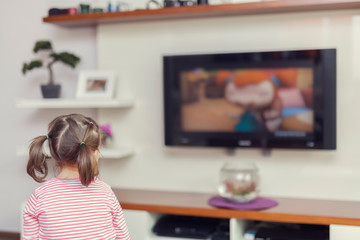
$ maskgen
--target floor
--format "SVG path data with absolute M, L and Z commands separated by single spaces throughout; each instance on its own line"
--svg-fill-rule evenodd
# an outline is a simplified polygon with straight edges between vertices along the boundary
M 0 240 L 20 240 L 20 234 L 16 233 L 0 232 Z

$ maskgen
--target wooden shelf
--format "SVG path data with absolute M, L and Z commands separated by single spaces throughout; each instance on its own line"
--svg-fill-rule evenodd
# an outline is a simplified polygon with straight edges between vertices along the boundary
M 158 20 L 162 20 L 196 18 L 209 17 L 226 16 L 262 14 L 281 13 L 302 12 L 332 10 L 340 10 L 360 8 L 360 0 L 274 0 L 272 1 L 234 4 L 212 5 L 204 5 L 180 7 L 173 7 L 149 10 L 138 10 L 122 12 L 111 12 L 69 15 L 64 15 L 44 17 L 42 22 L 50 23 L 66 27 L 72 27 L 95 26 L 102 23 L 127 22 Z
M 322 200 L 279 198 L 271 198 L 279 202 L 279 205 L 273 208 L 259 211 L 246 211 L 216 208 L 207 204 L 208 200 L 216 194 L 176 192 L 166 191 L 135 190 L 125 189 L 116 189 L 115 187 L 114 191 L 120 202 L 123 209 L 144 211 L 158 213 L 208 217 L 227 218 L 233 218 L 249 220 L 271 221 L 293 223 L 329 225 L 332 224 L 360 226 L 360 202 L 348 201 Z
M 99 100 L 93 99 L 89 100 L 83 99 L 30 99 L 23 99 L 16 102 L 16 107 L 21 108 L 78 108 L 112 108 L 131 107 L 134 103 L 134 99 L 123 99 L 103 100 Z

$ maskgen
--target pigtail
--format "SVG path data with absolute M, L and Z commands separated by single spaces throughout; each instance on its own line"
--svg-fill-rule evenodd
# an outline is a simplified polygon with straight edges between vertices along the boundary
M 94 126 L 97 130 L 98 128 L 97 124 L 92 121 L 92 119 L 88 118 L 88 122 L 86 122 L 87 126 L 83 140 L 79 145 L 79 152 L 77 161 L 78 165 L 78 169 L 81 182 L 83 185 L 87 186 L 97 177 L 99 173 L 98 166 L 98 160 L 94 150 L 97 150 L 99 145 L 99 141 L 96 141 L 99 137 L 98 131 L 94 131 Z
M 43 150 L 43 146 L 44 142 L 48 139 L 48 136 L 38 136 L 31 141 L 29 152 L 29 159 L 27 165 L 27 172 L 35 181 L 39 182 L 43 182 L 46 177 L 48 173 L 48 167 L 46 161 L 47 160 L 51 158 L 45 154 Z
M 79 144 L 79 152 L 77 160 L 78 165 L 78 169 L 81 183 L 85 186 L 87 186 L 97 177 L 99 173 L 97 156 L 96 155 L 90 147 L 86 145 L 87 144 L 83 142 Z

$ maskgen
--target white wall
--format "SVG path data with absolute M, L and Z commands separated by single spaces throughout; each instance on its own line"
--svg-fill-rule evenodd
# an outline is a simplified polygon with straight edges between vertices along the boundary
M 30 1 L 14 0 L 0 2 L 0 69 L 2 85 L 0 91 L 1 116 L 0 121 L 2 136 L 0 140 L 0 147 L 2 156 L 0 160 L 0 184 L 1 188 L 0 199 L 0 231 L 20 232 L 20 203 L 26 201 L 33 190 L 38 184 L 26 174 L 26 157 L 20 157 L 16 155 L 16 149 L 26 146 L 33 137 L 47 134 L 47 123 L 59 114 L 66 114 L 74 111 L 96 117 L 96 110 L 53 110 L 19 109 L 15 108 L 15 100 L 21 98 L 41 98 L 40 84 L 47 82 L 47 72 L 43 70 L 35 70 L 24 77 L 21 72 L 23 62 L 28 62 L 36 57 L 32 51 L 35 41 L 42 39 L 50 39 L 56 51 L 71 51 L 83 58 L 75 71 L 61 64 L 54 64 L 55 81 L 62 85 L 62 97 L 67 98 L 74 97 L 78 71 L 85 68 L 93 68 L 97 66 L 96 39 L 96 29 L 92 28 L 67 29 L 48 24 L 42 23 L 42 17 L 47 15 L 49 7 L 65 7 L 77 5 L 81 1 L 64 0 L 60 1 L 52 0 L 34 0 Z M 86 1 L 90 3 L 95 1 Z
M 360 59 L 360 11 L 341 11 L 267 15 L 261 15 L 200 19 L 152 21 L 121 24 L 104 24 L 98 27 L 98 37 L 99 67 L 118 71 L 124 81 L 132 90 L 136 100 L 135 108 L 117 112 L 102 110 L 99 118 L 104 121 L 110 120 L 116 127 L 117 144 L 127 144 L 136 146 L 136 154 L 130 158 L 102 163 L 101 172 L 102 178 L 113 186 L 120 187 L 209 192 L 215 193 L 219 169 L 224 162 L 231 161 L 254 160 L 259 167 L 261 175 L 261 194 L 269 196 L 278 196 L 335 199 L 360 200 L 360 193 L 357 189 L 360 181 L 360 150 L 358 142 L 360 113 L 353 103 L 360 101 L 359 89 L 360 77 L 358 64 Z M 235 156 L 227 156 L 224 149 L 192 148 L 164 148 L 163 132 L 162 65 L 162 56 L 167 54 L 188 53 L 233 52 L 283 49 L 328 48 L 338 48 L 337 75 L 338 84 L 337 95 L 338 147 L 336 151 L 273 150 L 271 157 L 264 157 L 259 150 L 237 150 Z

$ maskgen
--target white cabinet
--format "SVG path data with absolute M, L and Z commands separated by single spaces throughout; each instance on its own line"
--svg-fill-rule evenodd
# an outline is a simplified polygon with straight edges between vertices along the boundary
M 179 238 L 165 238 L 157 236 L 152 233 L 152 228 L 157 219 L 164 214 L 169 214 L 190 216 L 194 216 L 225 219 L 229 221 L 230 233 L 230 240 L 245 240 L 244 235 L 248 224 L 255 220 L 259 221 L 272 222 L 302 224 L 322 225 L 329 228 L 330 240 L 347 240 L 360 239 L 360 212 L 355 210 L 360 208 L 360 202 L 347 201 L 307 199 L 287 198 L 271 198 L 278 201 L 279 205 L 273 208 L 253 211 L 247 211 L 217 208 L 213 207 L 208 204 L 208 200 L 217 193 L 201 193 L 151 190 L 129 189 L 116 189 L 115 187 L 114 191 L 124 211 L 130 234 L 134 234 L 133 240 L 175 240 Z
M 334 225 L 330 225 L 330 240 L 349 240 L 360 239 L 360 227 L 356 226 L 352 226 L 338 225 L 332 224 Z
M 132 240 L 197 240 L 194 238 L 183 238 L 175 237 L 177 238 L 163 236 L 159 236 L 155 235 L 152 231 L 153 226 L 155 225 L 157 221 L 163 214 L 154 213 L 145 211 L 129 210 L 124 210 L 124 216 L 127 223 L 128 228 Z M 230 223 L 230 227 L 231 231 L 230 240 L 238 240 L 240 239 L 235 237 L 240 235 L 243 230 L 238 227 L 240 227 L 238 219 L 227 219 Z

